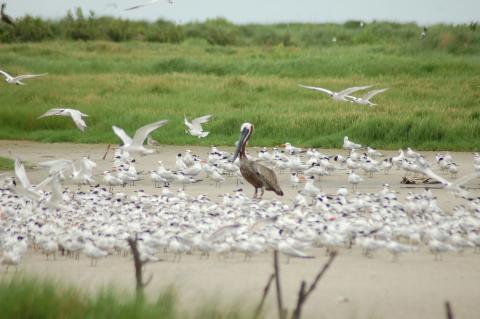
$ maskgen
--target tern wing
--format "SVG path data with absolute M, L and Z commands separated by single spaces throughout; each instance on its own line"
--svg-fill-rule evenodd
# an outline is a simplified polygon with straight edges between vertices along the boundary
M 389 88 L 385 88 L 383 89 L 373 90 L 368 92 L 363 96 L 362 97 L 363 100 L 368 100 L 372 98 L 374 96 L 381 93 L 386 91 Z
M 51 181 L 55 178 L 56 178 L 57 175 L 53 175 L 51 176 L 50 176 L 45 179 L 41 182 L 35 186 L 35 189 L 40 189 L 49 184 L 50 184 Z
M 136 130 L 135 135 L 134 135 L 132 144 L 137 145 L 143 145 L 144 142 L 148 135 L 153 131 L 163 126 L 168 123 L 168 120 L 162 120 L 144 126 Z
M 20 81 L 26 79 L 38 77 L 47 75 L 49 73 L 45 73 L 41 74 L 29 74 L 25 75 L 17 76 L 15 79 Z
M 73 162 L 72 160 L 64 159 L 56 159 L 58 160 L 54 160 L 46 161 L 38 163 L 38 166 L 42 167 L 46 167 L 51 168 L 52 171 L 58 171 L 62 170 L 66 167 L 68 166 L 72 167 L 73 166 Z
M 370 86 L 362 86 L 358 87 L 353 87 L 345 89 L 337 93 L 339 94 L 337 95 L 346 96 L 357 91 L 366 89 L 372 87 Z
M 72 110 L 71 112 L 70 110 L 70 115 L 73 120 L 75 124 L 82 132 L 85 131 L 86 127 L 87 127 L 85 122 L 82 118 L 82 116 L 80 112 L 76 110 Z
M 241 224 L 236 223 L 236 224 L 229 225 L 221 227 L 213 233 L 208 237 L 208 240 L 214 240 L 220 237 L 241 227 Z
M 201 124 L 205 123 L 213 116 L 211 115 L 206 115 L 194 119 L 193 121 L 192 119 L 192 125 L 196 128 L 200 130 L 202 130 L 202 128 Z
M 453 185 L 450 182 L 434 173 L 430 168 L 427 168 L 423 170 L 423 173 L 429 177 L 434 179 L 438 181 L 444 185 L 444 186 Z
M 331 95 L 333 95 L 334 92 L 330 91 L 330 90 L 319 87 L 310 86 L 306 86 L 301 84 L 299 84 L 299 86 L 304 88 L 318 91 Z
M 128 11 L 140 8 L 145 6 L 145 4 L 141 4 L 143 5 L 138 5 L 125 9 L 125 11 Z
M 456 180 L 452 183 L 452 187 L 457 188 L 467 183 L 471 180 L 476 179 L 474 178 L 480 177 L 480 172 L 477 172 L 472 174 L 466 175 Z
M 13 77 L 9 74 L 6 72 L 2 70 L 0 70 L 0 75 L 1 73 L 4 77 L 5 76 L 6 79 L 12 79 Z
M 52 108 L 42 115 L 37 118 L 38 119 L 49 116 L 52 116 L 57 115 L 61 113 L 66 109 L 62 108 Z
M 123 144 L 124 145 L 128 145 L 132 144 L 132 139 L 126 134 L 124 130 L 118 127 L 114 126 L 112 126 L 112 128 L 115 134 L 122 140 Z
M 191 130 L 195 129 L 194 125 L 187 120 L 186 115 L 184 118 L 184 124 Z
M 24 166 L 20 161 L 21 160 L 16 159 L 15 162 L 15 174 L 20 181 L 22 185 L 25 189 L 29 188 L 31 185 L 31 184 L 26 174 L 26 172 Z

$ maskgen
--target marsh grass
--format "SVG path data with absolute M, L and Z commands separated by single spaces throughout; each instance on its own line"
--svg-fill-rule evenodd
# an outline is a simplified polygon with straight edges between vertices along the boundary
M 0 317 L 21 319 L 25 318 L 50 319 L 60 318 L 65 319 L 83 319 L 87 318 L 96 319 L 106 318 L 131 319 L 139 318 L 144 319 L 169 319 L 186 318 L 205 319 L 209 318 L 226 319 L 235 319 L 248 318 L 249 311 L 238 306 L 220 306 L 214 302 L 207 304 L 201 305 L 195 310 L 183 311 L 177 303 L 178 298 L 173 289 L 162 291 L 156 299 L 149 300 L 126 295 L 120 295 L 114 292 L 113 288 L 104 290 L 96 294 L 91 295 L 74 288 L 68 287 L 54 281 L 15 277 L 9 280 L 0 280 Z
M 14 162 L 12 159 L 3 157 L 0 157 L 0 171 L 7 170 L 13 170 L 14 168 Z
M 245 121 L 253 122 L 256 130 L 250 144 L 270 146 L 286 142 L 310 147 L 340 147 L 345 134 L 360 143 L 388 149 L 409 146 L 425 150 L 472 150 L 480 148 L 480 61 L 477 56 L 444 51 L 420 50 L 414 52 L 398 43 L 341 45 L 320 47 L 268 46 L 215 46 L 200 42 L 172 44 L 131 41 L 119 43 L 101 41 L 85 42 L 53 41 L 37 43 L 0 44 L 0 68 L 13 73 L 48 72 L 48 77 L 30 80 L 22 87 L 0 83 L 0 139 L 26 139 L 47 142 L 120 143 L 111 130 L 112 125 L 120 126 L 131 134 L 140 126 L 161 119 L 169 119 L 170 123 L 153 134 L 154 138 L 165 144 L 232 145 L 238 137 L 240 124 Z M 335 90 L 358 85 L 373 85 L 377 88 L 388 87 L 388 91 L 373 99 L 379 106 L 372 108 L 346 103 L 336 103 L 320 93 L 299 88 L 298 83 L 321 86 Z M 48 109 L 61 106 L 74 107 L 88 114 L 86 132 L 82 134 L 68 117 L 36 118 Z M 190 118 L 213 113 L 215 118 L 204 127 L 212 133 L 205 139 L 197 139 L 184 133 L 183 116 Z

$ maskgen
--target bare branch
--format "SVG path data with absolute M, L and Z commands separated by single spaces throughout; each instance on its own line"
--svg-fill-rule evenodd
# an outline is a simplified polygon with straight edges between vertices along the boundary
M 279 319 L 285 319 L 286 317 L 286 312 L 283 306 L 282 296 L 280 280 L 279 264 L 278 259 L 278 251 L 274 249 L 274 265 L 275 277 L 277 296 L 277 302 L 279 317 Z
M 324 265 L 320 272 L 317 275 L 315 279 L 306 293 L 304 299 L 306 300 L 308 296 L 312 293 L 320 279 L 321 279 L 332 263 L 338 254 L 337 251 L 332 251 L 328 260 Z
M 306 282 L 302 280 L 298 296 L 297 304 L 295 309 L 293 313 L 292 314 L 292 319 L 300 319 L 301 315 L 301 309 L 305 299 L 305 294 Z
M 151 273 L 149 279 L 145 282 L 143 282 L 143 278 L 142 268 L 143 264 L 140 258 L 140 254 L 138 250 L 138 236 L 136 233 L 135 238 L 136 239 L 130 238 L 128 238 L 127 241 L 131 248 L 134 261 L 135 272 L 136 284 L 137 296 L 142 296 L 143 294 L 143 290 L 151 281 L 153 277 Z
M 449 319 L 454 319 L 454 317 L 450 302 L 448 301 L 445 302 L 446 314 L 446 318 Z
M 260 304 L 257 307 L 253 318 L 255 319 L 259 317 L 262 311 L 263 307 L 265 301 L 271 286 L 275 277 L 275 274 L 271 274 L 267 283 L 265 287 L 264 288 L 263 293 Z
M 105 160 L 108 153 L 110 149 L 111 145 L 112 144 L 108 144 L 107 149 L 103 157 L 102 156 L 102 160 Z

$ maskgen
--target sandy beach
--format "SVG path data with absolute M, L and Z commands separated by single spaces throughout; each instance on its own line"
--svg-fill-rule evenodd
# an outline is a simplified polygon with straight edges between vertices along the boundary
M 447 253 L 442 261 L 434 261 L 433 255 L 424 248 L 400 257 L 399 262 L 393 262 L 390 254 L 381 251 L 372 258 L 363 257 L 359 248 L 349 249 L 339 250 L 339 255 L 305 307 L 305 317 L 313 318 L 445 318 L 444 301 L 449 300 L 454 308 L 455 318 L 477 318 L 480 311 L 479 299 L 480 295 L 480 254 L 468 251 L 461 255 L 457 253 Z M 172 286 L 178 290 L 182 307 L 189 310 L 205 300 L 213 300 L 226 304 L 230 303 L 253 306 L 258 302 L 265 284 L 272 271 L 272 253 L 266 253 L 245 262 L 242 255 L 238 254 L 224 261 L 213 256 L 206 260 L 200 260 L 198 255 L 183 255 L 181 262 L 164 261 L 147 265 L 146 274 L 153 274 L 153 279 L 146 291 L 153 298 L 161 289 Z M 39 253 L 30 251 L 19 268 L 18 275 L 31 275 L 54 278 L 93 292 L 103 287 L 113 285 L 126 292 L 133 292 L 134 284 L 133 263 L 130 257 L 111 256 L 98 262 L 97 267 L 90 267 L 90 261 L 82 256 L 78 261 L 63 257 L 48 261 Z M 98 164 L 96 180 L 101 183 L 101 173 L 111 167 L 113 152 L 108 153 L 106 160 L 101 160 L 108 146 L 102 145 L 57 143 L 49 144 L 20 141 L 0 141 L 0 156 L 11 157 L 17 156 L 33 167 L 26 171 L 34 184 L 48 176 L 46 171 L 35 167 L 35 163 L 57 158 L 79 159 L 87 155 Z M 286 305 L 293 309 L 301 279 L 310 282 L 327 259 L 324 249 L 315 249 L 310 252 L 317 258 L 306 260 L 293 259 L 287 264 L 285 259 L 281 259 L 282 281 Z M 159 146 L 158 154 L 137 158 L 137 170 L 145 172 L 156 168 L 158 160 L 162 160 L 166 167 L 174 167 L 176 154 L 189 149 L 202 158 L 207 158 L 208 148 L 191 146 Z M 383 183 L 389 183 L 402 199 L 408 192 L 421 192 L 425 185 L 405 185 L 400 183 L 403 172 L 393 169 L 387 174 L 377 174 L 372 178 L 365 177 L 358 190 L 362 192 L 378 192 Z M 191 195 L 205 194 L 213 200 L 221 202 L 221 195 L 240 187 L 249 195 L 254 191 L 247 183 L 237 185 L 237 179 L 231 176 L 220 188 L 202 175 L 202 182 L 186 186 L 186 194 Z M 439 206 L 448 213 L 455 205 L 466 204 L 465 200 L 457 198 L 437 185 L 429 185 L 438 199 Z M 327 193 L 335 193 L 339 186 L 347 184 L 346 170 L 340 170 L 316 183 Z M 473 172 L 472 154 L 468 152 L 451 152 L 455 162 L 459 164 L 459 177 Z M 287 174 L 281 174 L 279 180 L 286 194 L 282 199 L 269 192 L 265 192 L 265 199 L 276 198 L 290 205 L 297 191 L 290 187 Z M 133 192 L 139 188 L 150 194 L 161 193 L 161 189 L 155 188 L 147 176 L 133 187 L 117 188 L 116 192 Z M 276 316 L 274 294 L 270 294 L 267 303 L 269 317 Z M 480 197 L 479 180 L 468 183 L 472 197 Z M 433 166 L 435 152 L 422 152 Z M 344 150 L 321 150 L 326 154 L 347 154 Z M 3 268 L 0 272 L 0 279 L 14 276 L 13 271 L 7 274 Z M 396 155 L 396 151 L 384 151 L 387 156 Z M 251 148 L 250 153 L 256 155 L 258 148 Z M 172 191 L 181 186 L 172 184 Z M 233 148 L 220 148 L 229 151 Z

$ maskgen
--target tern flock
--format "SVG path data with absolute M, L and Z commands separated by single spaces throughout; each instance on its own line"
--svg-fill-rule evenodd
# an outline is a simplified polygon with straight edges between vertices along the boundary
M 39 167 L 47 168 L 50 176 L 37 185 L 31 185 L 24 166 L 18 159 L 15 163 L 15 177 L 1 176 L 0 197 L 0 248 L 3 252 L 1 263 L 7 267 L 18 266 L 30 248 L 43 253 L 48 258 L 79 258 L 82 254 L 90 260 L 90 265 L 96 266 L 99 259 L 114 255 L 129 256 L 129 249 L 126 239 L 138 235 L 140 256 L 145 262 L 180 261 L 184 254 L 194 254 L 201 258 L 213 256 L 222 260 L 240 255 L 245 261 L 276 248 L 288 258 L 313 258 L 312 248 L 323 247 L 328 251 L 357 246 L 365 256 L 371 258 L 381 249 L 390 252 L 394 261 L 402 254 L 428 248 L 437 261 L 447 252 L 479 251 L 480 247 L 480 199 L 472 197 L 459 186 L 480 175 L 480 154 L 474 154 L 475 174 L 459 179 L 453 183 L 434 173 L 434 169 L 445 175 L 456 176 L 449 168 L 456 165 L 450 154 L 436 154 L 435 163 L 429 164 L 422 155 L 410 149 L 390 158 L 379 160 L 383 155 L 371 148 L 366 148 L 345 138 L 343 147 L 349 155 L 326 155 L 315 149 L 302 149 L 285 142 L 284 149 L 276 148 L 271 152 L 266 148 L 261 148 L 256 159 L 280 174 L 289 172 L 291 186 L 299 191 L 290 204 L 277 200 L 251 199 L 239 189 L 221 196 L 219 200 L 210 199 L 207 194 L 189 197 L 185 185 L 198 182 L 220 185 L 229 177 L 240 181 L 239 160 L 232 162 L 233 154 L 213 146 L 204 160 L 188 150 L 176 157 L 175 168 L 169 169 L 159 160 L 157 168 L 148 172 L 138 172 L 129 151 L 130 143 L 116 149 L 111 170 L 105 171 L 101 184 L 94 180 L 96 164 L 90 159 L 84 158 L 77 162 L 61 159 L 38 163 Z M 430 189 L 426 189 L 418 193 L 409 193 L 403 202 L 386 183 L 379 192 L 369 193 L 359 192 L 357 188 L 362 179 L 377 174 L 387 174 L 392 167 L 404 170 L 406 175 L 423 175 L 437 180 L 440 186 L 460 196 L 465 202 L 450 211 L 442 211 Z M 314 185 L 324 176 L 333 174 L 346 175 L 350 187 L 341 186 L 334 194 L 323 193 L 321 185 Z M 130 195 L 119 188 L 143 178 L 150 178 L 153 184 L 161 186 L 161 192 L 149 194 L 138 188 Z M 138 129 L 143 140 L 151 129 L 162 124 L 158 122 L 146 129 Z M 183 186 L 176 192 L 171 191 L 169 186 L 176 183 Z M 71 188 L 71 184 L 86 185 L 87 189 Z

